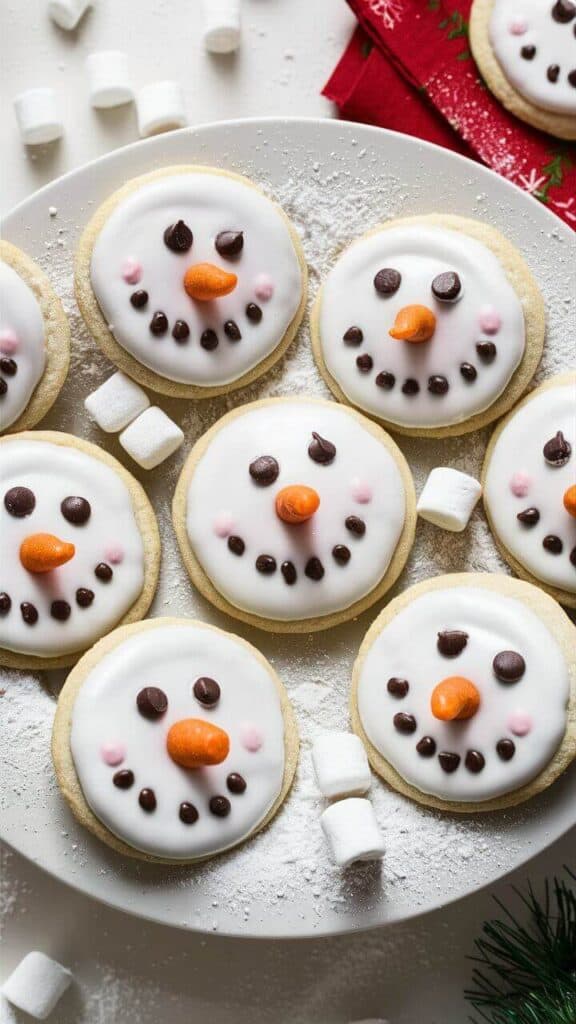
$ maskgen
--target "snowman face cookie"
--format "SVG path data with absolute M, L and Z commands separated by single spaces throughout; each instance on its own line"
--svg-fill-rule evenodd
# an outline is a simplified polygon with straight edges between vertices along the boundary
M 46 433 L 8 436 L 0 445 L 0 645 L 9 664 L 11 651 L 19 664 L 35 663 L 35 659 L 58 659 L 86 649 L 134 609 L 152 580 L 151 591 L 140 614 L 144 613 L 151 597 L 158 564 L 158 541 L 153 513 L 139 485 L 114 460 L 97 456 L 97 450 L 66 435 Z
M 324 283 L 315 311 L 313 333 L 316 355 L 331 387 L 345 400 L 398 429 L 419 433 L 473 428 L 465 425 L 484 414 L 487 419 L 496 414 L 490 410 L 506 390 L 526 354 L 527 332 L 523 307 L 501 259 L 491 247 L 498 248 L 512 274 L 518 272 L 527 283 L 524 293 L 540 312 L 541 300 L 532 278 L 518 253 L 492 229 L 458 218 L 414 218 L 384 227 L 352 244 L 341 256 Z M 530 358 L 535 369 L 543 341 L 543 322 L 538 328 Z
M 79 664 L 69 678 L 59 703 L 66 706 L 73 699 L 70 732 L 68 715 L 59 710 L 55 723 L 54 746 L 57 775 L 67 795 L 74 789 L 63 776 L 68 748 L 86 805 L 101 824 L 132 849 L 157 857 L 188 861 L 212 855 L 239 843 L 260 827 L 277 809 L 289 788 L 296 765 L 298 742 L 291 710 L 281 684 L 264 658 L 246 642 L 212 627 L 187 620 L 159 619 L 116 632 Z M 73 810 L 79 812 L 78 800 L 73 801 Z
M 174 502 L 175 525 L 182 551 L 194 581 L 207 597 L 231 613 L 269 629 L 325 628 L 345 619 L 376 599 L 395 580 L 407 557 L 414 533 L 414 497 L 410 474 L 398 449 L 385 434 L 358 415 L 333 403 L 302 399 L 278 399 L 249 405 L 223 418 L 194 448 L 180 478 Z
M 536 390 L 499 427 L 488 450 L 484 470 L 484 502 L 493 532 L 504 548 L 504 555 L 512 558 L 518 569 L 553 590 L 555 596 L 569 604 L 576 604 L 576 376 L 570 376 Z
M 36 387 L 44 372 L 46 361 L 44 323 L 42 313 L 36 297 L 30 288 L 15 270 L 5 262 L 0 262 L 0 431 L 4 430 L 17 420 L 25 410 Z
M 576 634 L 557 605 L 530 585 L 501 579 L 506 585 L 500 592 L 496 576 L 485 586 L 474 585 L 484 577 L 468 574 L 455 586 L 450 576 L 413 588 L 390 605 L 369 632 L 354 671 L 356 719 L 361 732 L 370 743 L 376 768 L 395 786 L 397 780 L 388 773 L 390 766 L 399 775 L 399 789 L 406 783 L 409 795 L 425 803 L 430 796 L 445 803 L 479 805 L 505 798 L 543 774 L 561 746 L 567 729 L 567 710 L 570 694 L 569 653 Z M 572 736 L 568 759 L 574 757 L 575 747 Z
M 77 268 L 77 290 L 83 315 L 105 349 L 122 367 L 128 353 L 130 374 L 160 390 L 186 395 L 184 386 L 214 393 L 235 386 L 268 367 L 266 361 L 279 357 L 297 327 L 305 302 L 306 274 L 298 240 L 282 210 L 245 179 L 200 169 L 186 173 L 162 173 L 131 183 L 109 201 L 88 228 L 81 243 Z M 142 376 L 143 368 L 154 373 Z

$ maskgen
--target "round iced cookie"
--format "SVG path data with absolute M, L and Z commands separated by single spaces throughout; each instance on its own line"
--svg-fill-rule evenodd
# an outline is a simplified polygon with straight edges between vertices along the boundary
M 563 604 L 576 608 L 576 373 L 568 373 L 551 379 L 527 396 L 496 429 L 487 448 L 483 470 L 484 507 L 499 550 L 518 575 L 541 587 Z
M 322 285 L 312 313 L 311 329 L 314 354 L 322 375 L 338 399 L 355 406 L 393 430 L 409 435 L 445 437 L 475 430 L 505 413 L 523 393 L 534 373 L 542 353 L 545 326 L 543 300 L 535 281 L 517 249 L 491 226 L 457 216 L 432 214 L 392 221 L 382 225 L 350 245 L 339 258 Z
M 365 744 L 372 767 L 390 785 L 415 801 L 443 810 L 468 813 L 493 810 L 518 804 L 541 792 L 560 776 L 576 756 L 576 630 L 557 602 L 530 584 L 497 574 L 466 573 L 436 577 L 413 586 L 387 605 L 368 631 L 353 670 L 351 711 L 353 727 Z
M 298 735 L 294 715 L 282 683 L 266 659 L 245 640 L 204 623 L 186 619 L 160 618 L 117 629 L 89 651 L 72 671 L 60 695 L 54 725 L 52 750 L 58 782 L 75 815 L 84 826 L 120 853 L 139 858 L 183 863 L 203 859 L 236 846 L 265 826 L 278 811 L 291 786 L 298 758 Z
M 20 250 L 8 242 L 0 240 L 0 433 L 17 431 L 30 428 L 43 418 L 56 399 L 65 381 L 69 366 L 70 328 L 60 301 L 47 278 L 37 265 Z
M 537 128 L 564 139 L 576 139 L 576 3 L 572 0 L 473 0 L 470 19 L 470 39 L 473 55 L 489 89 L 506 108 L 519 118 Z
M 76 260 L 75 284 L 78 303 L 87 325 L 106 355 L 122 370 L 147 387 L 164 394 L 186 398 L 207 398 L 248 384 L 264 373 L 283 355 L 294 336 L 304 312 L 307 289 L 307 270 L 298 235 L 281 208 L 245 177 L 207 167 L 181 165 L 162 169 L 130 181 L 99 208 L 82 235 Z
M 411 474 L 401 451 L 381 429 L 352 410 L 331 402 L 309 398 L 264 400 L 244 406 L 224 416 L 194 446 L 182 470 L 173 501 L 174 524 L 186 567 L 194 584 L 215 606 L 246 622 L 274 632 L 306 632 L 330 627 L 354 617 L 381 597 L 396 580 L 408 557 L 415 533 L 415 496 Z
M 56 668 L 73 664 L 84 651 L 115 626 L 140 619 L 147 612 L 155 590 L 159 570 L 160 544 L 155 515 L 142 487 L 115 459 L 100 448 L 65 433 L 37 431 L 5 436 L 0 442 L 0 664 L 13 668 Z

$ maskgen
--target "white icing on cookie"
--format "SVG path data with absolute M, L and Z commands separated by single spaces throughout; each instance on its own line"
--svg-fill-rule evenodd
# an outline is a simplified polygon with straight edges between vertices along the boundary
M 138 361 L 169 380 L 206 387 L 234 382 L 266 358 L 281 342 L 298 309 L 302 295 L 302 274 L 288 226 L 279 209 L 261 192 L 237 180 L 222 175 L 195 173 L 170 176 L 143 186 L 119 203 L 107 220 L 94 245 L 91 269 L 92 286 L 99 304 L 117 341 Z M 182 281 L 188 268 L 206 262 L 239 278 L 233 292 L 209 302 L 189 298 Z M 164 242 L 164 231 L 182 219 L 193 234 L 192 246 L 185 252 L 173 252 Z M 214 247 L 219 232 L 243 232 L 243 248 L 237 256 L 224 259 Z M 163 311 L 169 324 L 165 334 L 155 336 L 148 327 L 155 312 Z M 182 320 L 189 326 L 190 336 L 179 344 L 172 335 L 176 321 Z M 218 346 L 207 350 L 199 341 L 205 330 L 216 332 Z M 149 293 L 145 307 L 133 308 L 130 296 L 137 290 Z M 223 327 L 232 320 L 241 334 L 240 340 L 229 339 Z M 250 302 L 258 306 L 262 318 L 250 320 L 245 310 Z
M 46 361 L 44 323 L 40 307 L 31 289 L 12 267 L 0 260 L 0 392 L 0 431 L 4 430 L 17 420 L 24 411 L 44 371 Z
M 369 593 L 382 579 L 394 553 L 404 525 L 406 496 L 401 474 L 392 454 L 367 428 L 336 404 L 308 402 L 304 398 L 249 409 L 218 429 L 194 470 L 187 496 L 186 523 L 188 538 L 199 562 L 220 593 L 235 606 L 258 616 L 285 621 L 328 615 L 347 608 Z M 315 489 L 320 500 L 319 508 L 308 521 L 294 526 L 281 520 L 275 510 L 276 496 L 285 486 L 302 485 Z M 258 485 L 250 476 L 250 464 L 264 454 L 278 461 L 279 475 L 269 486 Z M 315 432 L 337 447 L 333 461 L 326 465 L 315 462 L 307 452 Z M 257 571 L 255 562 L 261 554 L 273 557 L 276 567 L 270 575 Z M 319 559 L 325 573 L 321 579 L 312 579 L 304 572 L 311 558 Z M 366 531 L 361 536 L 347 528 L 346 521 L 351 516 L 361 519 Z M 289 585 L 280 567 L 288 560 L 297 573 L 297 580 Z M 242 555 L 232 553 L 228 545 L 235 536 L 245 545 Z M 347 563 L 337 562 L 334 547 L 343 546 L 350 553 Z
M 521 601 L 481 588 L 458 586 L 425 593 L 416 598 L 384 626 L 365 657 L 358 685 L 358 709 L 364 730 L 374 746 L 410 785 L 445 800 L 479 802 L 499 797 L 528 783 L 546 767 L 560 744 L 565 731 L 569 686 L 568 668 L 562 650 L 542 620 Z M 458 675 L 470 680 L 480 693 L 480 707 L 473 717 L 460 721 L 441 721 L 431 713 L 431 693 L 443 679 Z M 499 681 L 492 666 L 496 655 L 511 650 L 525 659 L 525 671 L 516 683 Z M 455 629 L 469 634 L 466 644 L 460 654 L 449 658 L 437 649 L 438 632 Z M 408 735 L 396 729 L 393 718 L 400 713 L 415 717 L 417 729 Z M 386 685 L 390 678 L 407 680 L 410 688 L 404 697 L 394 697 Z M 460 763 L 451 774 L 443 769 L 438 755 L 445 751 L 460 756 Z M 422 756 L 415 748 L 424 736 L 432 738 L 437 746 L 432 756 Z M 466 766 L 468 751 L 477 751 L 486 761 L 479 773 Z M 514 743 L 512 758 L 504 761 L 495 748 L 501 739 Z
M 259 825 L 281 792 L 285 761 L 283 716 L 278 692 L 268 666 L 247 646 L 231 635 L 192 623 L 186 626 L 161 624 L 157 628 L 130 636 L 103 657 L 87 676 L 74 703 L 71 734 L 71 751 L 83 793 L 94 814 L 116 835 L 140 851 L 173 859 L 191 859 L 216 853 L 238 843 Z M 230 751 L 223 763 L 186 770 L 170 758 L 166 744 L 168 732 L 173 723 L 192 718 L 202 719 L 228 732 Z M 152 721 L 138 711 L 136 699 L 142 687 L 159 686 L 169 701 L 165 713 Z M 204 707 L 193 695 L 194 682 L 204 676 L 218 682 L 221 697 L 213 707 Z M 218 817 L 209 811 L 209 801 L 213 796 L 224 796 L 231 804 L 228 816 Z M 156 800 L 156 810 L 147 813 L 138 803 L 141 789 L 152 789 Z M 134 784 L 124 790 L 113 784 L 113 776 L 117 770 L 134 772 Z M 199 815 L 194 824 L 185 824 L 178 815 L 182 802 L 193 804 Z M 226 781 L 231 772 L 241 775 L 247 785 L 243 793 L 231 792 Z M 102 747 L 117 748 L 123 760 L 106 763 Z M 260 744 L 256 748 L 245 741 L 248 731 L 259 732 Z
M 143 541 L 135 518 L 131 496 L 127 486 L 112 468 L 78 449 L 40 441 L 15 439 L 5 441 L 0 447 L 0 591 L 9 597 L 11 605 L 0 617 L 0 645 L 8 650 L 34 656 L 53 657 L 86 648 L 117 624 L 141 593 L 144 581 Z M 25 539 L 38 534 L 49 534 L 75 546 L 75 553 L 69 561 L 47 572 L 32 572 L 25 568 L 20 559 L 20 548 Z M 35 503 L 31 513 L 20 517 L 10 513 L 6 506 L 8 492 L 19 487 L 27 488 L 34 495 Z M 89 519 L 81 525 L 66 520 L 61 509 L 62 500 L 71 496 L 84 498 L 90 505 Z M 70 611 L 66 619 L 53 618 L 52 602 L 65 602 Z M 32 624 L 26 623 L 21 608 L 22 603 L 33 605 L 38 619 Z M 102 562 L 112 570 L 112 578 L 106 582 L 95 575 L 95 569 Z M 92 591 L 92 601 L 84 595 L 78 597 L 78 590 Z M 58 606 L 56 614 L 66 615 L 66 609 Z
M 522 306 L 497 257 L 488 247 L 464 233 L 421 223 L 383 230 L 357 241 L 344 252 L 324 282 L 319 315 L 319 329 L 323 358 L 330 373 L 352 404 L 382 419 L 406 427 L 437 427 L 460 423 L 490 407 L 507 386 L 525 351 L 525 327 Z M 415 305 L 426 307 L 437 319 L 432 339 L 418 343 L 392 338 L 389 333 L 400 310 Z M 461 290 L 457 301 L 441 301 L 432 293 L 432 284 L 438 275 L 454 271 L 460 278 Z M 374 283 L 375 274 L 388 267 L 401 273 L 401 284 L 393 294 L 379 294 Z M 449 388 L 443 393 L 430 393 L 430 378 L 443 377 Z M 344 336 L 352 326 L 361 329 L 363 338 L 360 344 L 347 343 Z M 475 346 L 484 341 L 496 346 L 496 351 L 480 354 Z M 417 381 L 418 393 L 403 393 L 407 381 Z M 357 360 L 369 357 L 367 370 L 358 369 Z M 381 374 L 393 375 L 385 381 L 390 387 L 380 386 Z
M 538 107 L 559 114 L 576 116 L 576 5 L 570 0 L 560 0 L 559 4 L 551 0 L 495 0 L 489 28 L 490 41 L 495 55 L 506 78 L 523 97 Z
M 576 384 L 569 383 L 539 391 L 516 412 L 501 433 L 492 452 L 486 473 L 484 499 L 496 534 L 511 554 L 535 577 L 545 583 L 572 593 L 576 593 L 576 518 L 567 511 L 563 501 L 566 491 L 576 483 Z M 562 432 L 572 451 L 564 465 L 553 465 L 546 461 L 542 449 L 558 432 Z M 543 546 L 544 539 L 551 536 L 561 539 L 562 549 L 558 555 Z M 534 523 L 518 521 L 517 515 L 530 509 L 537 509 L 538 517 Z

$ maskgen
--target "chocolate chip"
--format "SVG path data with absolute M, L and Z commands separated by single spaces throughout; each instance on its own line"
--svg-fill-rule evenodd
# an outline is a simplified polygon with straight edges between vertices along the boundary
M 51 617 L 58 621 L 66 621 L 69 617 L 71 613 L 71 606 L 66 600 L 55 600 L 51 602 L 50 612 Z
M 441 767 L 446 773 L 450 774 L 457 770 L 461 759 L 458 754 L 451 752 L 441 752 L 438 756 Z
M 345 528 L 356 536 L 361 537 L 366 533 L 366 524 L 359 516 L 351 515 L 345 519 Z
M 238 556 L 244 555 L 245 547 L 245 543 L 241 537 L 234 535 L 228 537 L 227 545 L 230 552 Z
M 277 566 L 276 559 L 272 556 L 266 554 L 262 554 L 257 557 L 255 565 L 258 572 L 265 575 L 270 575 L 275 573 Z
M 438 395 L 445 395 L 449 389 L 449 383 L 446 377 L 439 375 L 434 375 L 429 378 L 428 383 L 428 390 L 431 394 Z
M 401 275 L 397 270 L 390 268 L 383 268 L 377 272 L 374 278 L 374 287 L 379 294 L 386 295 L 392 295 L 399 289 L 401 282 Z
M 168 700 L 164 691 L 157 687 L 153 686 L 149 686 L 140 690 L 137 696 L 136 701 L 138 710 L 143 717 L 150 720 L 155 720 L 159 718 L 166 712 L 168 705 Z
M 572 450 L 570 443 L 566 440 L 562 431 L 558 431 L 555 436 L 546 443 L 543 448 L 543 454 L 547 463 L 557 468 L 564 466 L 569 461 Z
M 166 245 L 172 252 L 180 253 L 189 251 L 193 243 L 193 233 L 183 220 L 179 220 L 167 228 L 164 232 L 163 238 Z
M 247 787 L 247 784 L 243 776 L 237 773 L 230 773 L 227 777 L 227 787 L 230 792 L 236 794 L 240 794 L 244 793 Z
M 554 84 L 558 81 L 559 76 L 560 72 L 560 66 L 557 64 L 553 64 L 548 67 L 547 72 L 547 77 L 548 81 Z
M 333 462 L 336 455 L 336 447 L 332 442 L 324 438 L 318 433 L 313 431 L 312 434 L 313 439 L 308 446 L 308 455 L 314 462 L 324 465 L 328 465 Z
M 475 367 L 471 364 L 467 362 L 461 363 L 460 370 L 461 376 L 468 382 L 472 382 L 476 380 L 477 376 L 477 371 Z
M 325 571 L 321 561 L 318 557 L 313 556 L 307 560 L 304 572 L 306 576 L 313 581 L 319 581 L 323 578 Z
M 98 564 L 95 568 L 94 572 L 96 577 L 102 582 L 110 582 L 113 576 L 113 571 L 111 567 L 106 563 L 103 562 Z
M 38 620 L 39 615 L 35 606 L 28 602 L 23 602 L 20 606 L 22 617 L 24 621 L 27 625 L 34 625 Z
M 495 360 L 497 353 L 496 345 L 490 341 L 481 341 L 476 344 L 476 350 L 480 359 L 484 364 L 489 365 Z
M 413 396 L 419 393 L 420 387 L 418 381 L 412 378 L 407 378 L 402 386 L 402 393 L 408 396 Z
M 132 293 L 130 297 L 130 301 L 133 307 L 137 309 L 144 308 L 147 304 L 149 300 L 149 293 L 145 290 L 141 289 Z
M 366 354 L 362 354 L 356 358 L 356 365 L 359 370 L 364 373 L 370 372 L 373 367 L 373 359 L 370 355 Z
M 6 395 L 8 388 L 7 382 L 4 378 L 0 378 L 0 397 L 2 397 Z
M 217 348 L 219 344 L 217 334 L 213 329 L 207 328 L 203 332 L 200 338 L 200 344 L 202 348 L 208 351 L 212 351 Z
M 221 689 L 217 681 L 209 677 L 200 677 L 195 682 L 193 688 L 193 695 L 204 707 L 214 707 L 220 699 L 221 693 Z
M 218 795 L 211 798 L 209 802 L 209 809 L 212 814 L 218 817 L 227 817 L 231 809 L 231 804 L 227 797 Z
M 530 507 L 517 514 L 517 519 L 526 526 L 531 527 L 535 525 L 539 522 L 540 516 L 539 510 L 534 507 Z
M 230 341 L 236 342 L 240 340 L 242 336 L 239 328 L 235 321 L 229 320 L 224 323 L 224 332 L 227 337 Z
M 393 723 L 398 732 L 405 734 L 413 734 L 417 728 L 417 723 L 415 717 L 410 714 L 399 712 L 394 715 L 393 719 Z
M 485 767 L 485 759 L 481 752 L 474 750 L 469 750 L 466 755 L 465 760 L 465 765 L 468 770 L 473 773 L 476 774 L 480 773 Z
M 186 343 L 190 335 L 190 328 L 186 321 L 180 319 L 176 321 L 172 330 L 172 336 L 180 344 Z
M 455 300 L 459 295 L 462 289 L 462 285 L 459 276 L 456 272 L 448 271 L 441 274 L 434 278 L 432 285 L 432 291 L 436 298 L 441 301 L 448 302 Z
M 251 302 L 246 305 L 245 313 L 247 318 L 250 322 L 255 324 L 259 323 L 262 319 L 262 310 L 255 302 Z
M 112 780 L 115 786 L 121 789 L 128 789 L 133 785 L 135 780 L 134 774 L 131 770 L 123 769 L 115 773 Z
M 344 566 L 350 561 L 351 555 L 350 549 L 346 545 L 338 544 L 333 547 L 332 552 L 333 558 L 339 565 Z
M 570 559 L 571 564 L 576 567 L 576 547 L 574 547 L 571 552 L 569 557 Z
M 396 698 L 401 699 L 405 697 L 409 691 L 409 684 L 407 680 L 396 677 L 391 677 L 387 683 L 387 691 Z
M 189 825 L 195 824 L 199 817 L 198 811 L 194 805 L 188 802 L 181 802 L 179 809 L 179 818 L 184 824 Z
M 297 573 L 296 569 L 294 565 L 291 561 L 287 560 L 282 563 L 281 567 L 281 571 L 284 579 L 287 585 L 292 585 L 296 582 L 297 578 Z
M 576 69 L 574 70 L 573 70 L 568 74 L 567 79 L 569 83 L 572 87 L 576 88 Z M 575 36 L 576 34 L 576 27 L 575 29 Z
M 361 345 L 364 336 L 362 330 L 356 326 L 350 326 L 343 335 L 343 340 L 348 346 L 355 347 Z
M 79 588 L 76 592 L 76 601 L 79 607 L 86 608 L 90 606 L 94 599 L 94 593 L 92 590 L 85 588 Z
M 12 603 L 10 596 L 5 592 L 0 592 L 0 615 L 5 616 L 10 611 Z
M 139 794 L 138 801 L 141 808 L 148 813 L 152 812 L 156 809 L 157 803 L 156 797 L 154 791 L 149 788 L 143 788 Z
M 506 650 L 498 653 L 493 660 L 493 669 L 496 676 L 501 682 L 508 683 L 515 683 L 524 675 L 526 667 L 524 658 L 518 653 L 513 651 Z
M 496 745 L 496 750 L 500 758 L 504 761 L 508 761 L 512 759 L 515 753 L 515 745 L 513 741 L 507 738 L 505 738 L 498 741 Z
M 434 756 L 437 748 L 435 740 L 429 736 L 425 736 L 416 744 L 416 749 L 420 756 L 428 758 Z
M 153 335 L 158 336 L 164 335 L 167 331 L 169 326 L 167 316 L 161 311 L 155 311 L 149 325 L 149 329 Z
M 533 60 L 536 54 L 536 47 L 533 45 L 526 45 L 522 47 L 520 52 L 523 59 L 528 60 Z
M 549 552 L 555 555 L 561 554 L 563 549 L 563 543 L 560 537 L 553 535 L 547 535 L 542 542 L 543 547 Z
M 454 657 L 459 655 L 466 646 L 469 638 L 467 633 L 459 630 L 447 630 L 442 632 L 438 633 L 437 646 L 438 651 L 445 657 Z
M 16 362 L 14 359 L 4 356 L 0 358 L 0 370 L 7 376 L 11 377 L 17 374 L 18 367 Z
M 391 372 L 386 371 L 382 371 L 375 377 L 375 382 L 378 387 L 384 390 L 392 390 L 395 384 L 396 378 Z
M 215 240 L 215 247 L 220 256 L 226 259 L 231 259 L 237 257 L 243 249 L 244 239 L 242 231 L 229 230 L 225 230 L 218 233 Z
M 67 521 L 75 525 L 84 525 L 90 517 L 91 513 L 91 508 L 90 504 L 85 498 L 77 496 L 67 496 L 61 503 L 61 510 L 62 514 Z
M 257 458 L 250 463 L 249 470 L 250 475 L 255 482 L 261 486 L 268 486 L 274 483 L 277 479 L 279 475 L 280 469 L 278 461 L 273 456 L 264 455 Z
M 28 488 L 21 486 L 10 488 L 6 493 L 4 499 L 4 505 L 10 515 L 18 518 L 22 518 L 31 514 L 35 507 L 36 501 L 34 493 Z
M 552 16 L 555 21 L 565 24 L 573 20 L 576 15 L 576 5 L 570 0 L 557 0 L 552 9 Z

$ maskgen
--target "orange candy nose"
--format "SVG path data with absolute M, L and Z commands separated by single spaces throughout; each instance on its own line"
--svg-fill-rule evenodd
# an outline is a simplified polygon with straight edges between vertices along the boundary
M 480 703 L 480 694 L 475 685 L 465 677 L 453 676 L 445 679 L 436 686 L 431 696 L 431 709 L 434 716 L 438 719 L 443 721 L 464 720 L 473 717 L 478 710 Z
M 390 336 L 396 339 L 416 343 L 424 342 L 430 340 L 434 333 L 436 325 L 436 318 L 434 314 L 428 307 L 421 305 L 409 305 L 400 309 L 397 313 L 394 326 L 389 331 Z
M 566 490 L 563 499 L 563 503 L 565 508 L 571 516 L 576 517 L 576 485 L 573 485 Z
M 184 287 L 188 295 L 193 299 L 200 301 L 210 301 L 228 294 L 233 291 L 237 283 L 237 276 L 209 263 L 198 263 L 188 268 L 184 277 Z
M 275 505 L 277 514 L 285 523 L 294 524 L 303 523 L 312 517 L 320 505 L 320 497 L 314 489 L 303 485 L 294 485 L 283 488 L 277 495 Z
M 170 727 L 167 737 L 167 751 L 174 762 L 185 768 L 196 768 L 206 765 L 216 765 L 224 761 L 228 755 L 230 746 L 229 736 L 224 730 L 204 720 L 191 718 L 178 721 Z
M 76 548 L 73 544 L 62 541 L 54 535 L 45 533 L 38 533 L 29 536 L 22 543 L 20 549 L 20 560 L 24 568 L 33 573 L 45 573 L 61 566 L 73 558 Z

